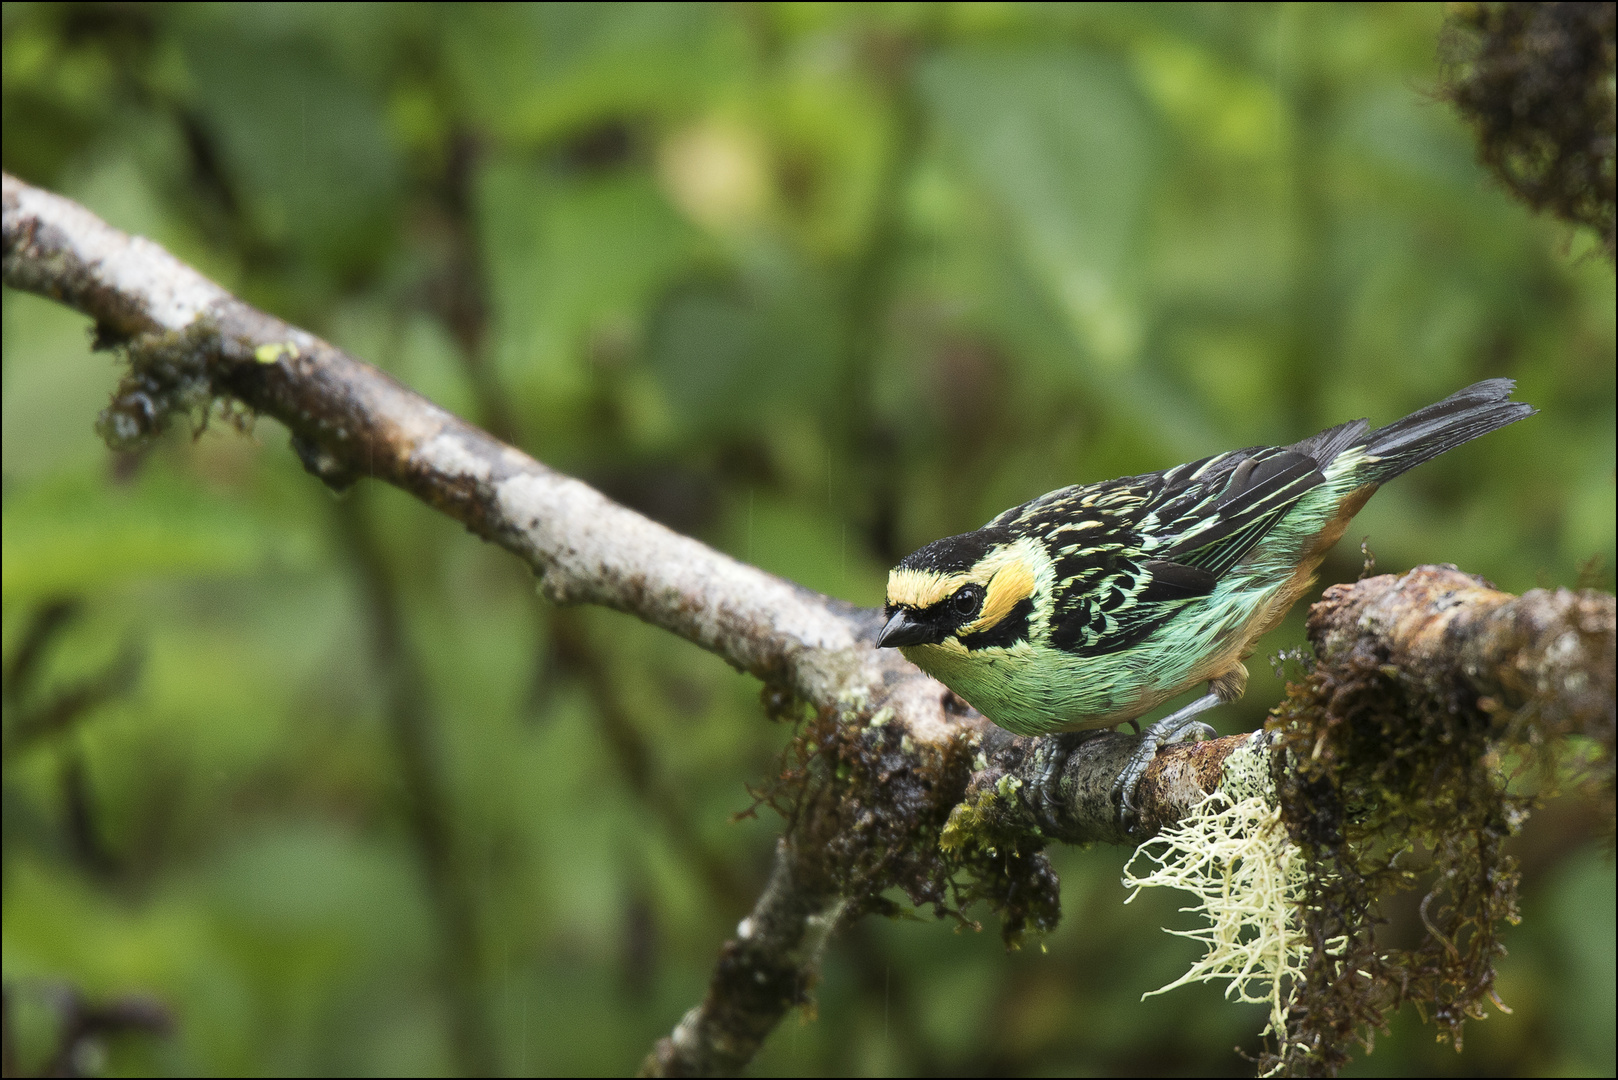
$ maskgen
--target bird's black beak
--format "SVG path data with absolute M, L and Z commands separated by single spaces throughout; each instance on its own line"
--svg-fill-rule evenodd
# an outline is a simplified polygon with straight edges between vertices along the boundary
M 936 630 L 915 617 L 913 613 L 901 607 L 891 617 L 877 638 L 876 647 L 881 648 L 930 643 L 935 643 L 941 639 Z

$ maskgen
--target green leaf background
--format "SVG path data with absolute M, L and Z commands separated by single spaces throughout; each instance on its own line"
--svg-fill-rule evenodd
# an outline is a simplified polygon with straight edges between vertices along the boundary
M 1450 561 L 1507 589 L 1614 584 L 1614 334 L 1613 273 L 1592 237 L 1526 213 L 1475 164 L 1470 135 L 1436 96 L 1439 6 L 787 5 L 5 5 L 2 150 L 6 169 L 161 243 L 247 299 L 350 348 L 435 400 L 643 511 L 770 570 L 861 604 L 880 602 L 887 566 L 913 548 L 1055 486 L 1156 469 L 1234 446 L 1293 440 L 1357 415 L 1384 423 L 1478 378 L 1511 375 L 1540 415 L 1424 466 L 1376 496 L 1323 569 L 1323 585 L 1359 576 L 1363 536 L 1385 572 Z M 10 749 L 4 767 L 3 965 L 22 1068 L 38 1068 L 55 1037 L 51 987 L 156 998 L 176 1019 L 170 1035 L 113 1037 L 100 1064 L 112 1074 L 625 1073 L 701 996 L 716 952 L 763 883 L 778 822 L 740 818 L 790 733 L 762 718 L 756 684 L 691 646 L 611 612 L 549 609 L 520 565 L 398 493 L 364 486 L 341 503 L 300 469 L 275 421 L 176 430 L 143 455 L 112 459 L 91 428 L 119 374 L 115 356 L 90 351 L 85 320 L 46 301 L 4 292 L 4 648 L 11 657 L 46 604 L 77 603 L 24 688 L 7 689 L 7 723 L 133 653 L 139 676 L 61 731 Z M 832 943 L 812 1018 L 789 1016 L 753 1067 L 756 1073 L 1247 1074 L 1263 1016 L 1204 987 L 1140 1001 L 1190 962 L 1172 897 L 1122 907 L 1121 851 L 1061 851 L 1064 921 L 1040 948 L 1006 956 L 996 938 L 931 922 L 866 920 Z M 1405 1011 L 1353 1074 L 1612 1074 L 1614 876 L 1584 809 L 1555 803 L 1520 837 L 1525 901 L 1498 987 L 1512 1011 L 1470 1025 L 1459 1055 Z M 473 946 L 454 980 L 391 728 L 388 686 L 351 522 L 372 538 L 418 678 Z M 1226 732 L 1254 726 L 1281 687 L 1260 655 L 1246 701 L 1213 717 Z M 1301 608 L 1262 645 L 1267 656 L 1303 643 Z

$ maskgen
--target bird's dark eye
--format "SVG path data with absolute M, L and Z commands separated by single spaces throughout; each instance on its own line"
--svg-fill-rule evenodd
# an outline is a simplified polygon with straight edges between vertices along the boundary
M 970 584 L 963 587 L 955 593 L 951 600 L 952 607 L 959 616 L 966 618 L 976 615 L 981 608 L 984 592 L 981 586 L 974 584 Z

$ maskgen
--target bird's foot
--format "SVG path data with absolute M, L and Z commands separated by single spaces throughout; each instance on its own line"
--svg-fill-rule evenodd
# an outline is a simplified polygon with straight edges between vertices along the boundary
M 1141 742 L 1115 781 L 1113 791 L 1119 802 L 1119 821 L 1126 832 L 1133 832 L 1138 814 L 1134 797 L 1139 784 L 1158 753 L 1163 747 L 1188 740 L 1201 741 L 1217 737 L 1217 732 L 1210 726 L 1195 718 L 1201 713 L 1221 703 L 1223 698 L 1211 692 L 1187 706 L 1148 726 L 1142 735 Z
M 1054 828 L 1061 815 L 1060 777 L 1070 756 L 1079 745 L 1102 732 L 1096 731 L 1057 732 L 1044 738 L 1036 752 L 1039 757 L 1038 767 L 1033 783 L 1043 825 Z

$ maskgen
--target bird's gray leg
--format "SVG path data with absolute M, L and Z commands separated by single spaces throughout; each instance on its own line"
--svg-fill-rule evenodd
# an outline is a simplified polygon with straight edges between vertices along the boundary
M 1060 818 L 1060 775 L 1070 755 L 1082 742 L 1106 732 L 1091 730 L 1075 732 L 1059 732 L 1045 737 L 1036 751 L 1038 769 L 1033 780 L 1034 790 L 1039 803 L 1044 824 L 1053 827 Z
M 1140 781 L 1162 747 L 1192 738 L 1199 741 L 1216 737 L 1217 733 L 1208 725 L 1195 719 L 1201 713 L 1226 701 L 1218 692 L 1211 691 L 1199 699 L 1148 726 L 1142 736 L 1140 744 L 1120 774 L 1114 786 L 1121 799 L 1120 816 L 1124 818 L 1135 814 L 1133 795 Z

